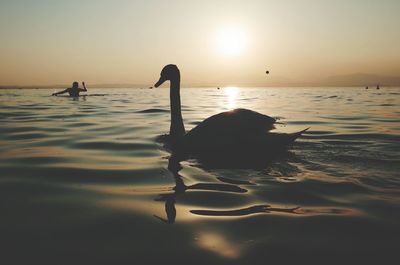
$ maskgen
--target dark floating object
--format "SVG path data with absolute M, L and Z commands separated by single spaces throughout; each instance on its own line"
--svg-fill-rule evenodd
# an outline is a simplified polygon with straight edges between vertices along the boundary
M 365 89 L 368 89 L 368 86 L 366 86 Z
M 376 88 L 378 91 L 380 88 L 380 86 L 378 84 Z
M 267 69 L 266 74 L 269 74 L 269 71 Z

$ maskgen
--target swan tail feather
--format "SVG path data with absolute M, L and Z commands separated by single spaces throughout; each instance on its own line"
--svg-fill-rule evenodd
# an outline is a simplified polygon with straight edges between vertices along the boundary
M 309 127 L 303 130 L 298 132 L 292 133 L 290 135 L 291 140 L 294 141 L 299 137 L 305 132 L 311 128 Z

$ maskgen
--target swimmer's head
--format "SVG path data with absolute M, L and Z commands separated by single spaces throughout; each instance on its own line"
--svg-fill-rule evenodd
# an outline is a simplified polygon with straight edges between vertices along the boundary
M 73 81 L 72 87 L 74 88 L 78 88 L 79 87 L 79 83 L 75 81 L 74 83 Z

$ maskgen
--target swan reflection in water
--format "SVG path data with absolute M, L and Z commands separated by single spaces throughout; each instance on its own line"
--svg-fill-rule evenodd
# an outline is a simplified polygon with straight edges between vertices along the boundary
M 169 159 L 168 164 L 168 169 L 172 174 L 176 185 L 172 189 L 174 192 L 166 194 L 161 194 L 154 200 L 165 202 L 166 219 L 156 215 L 153 216 L 168 224 L 173 224 L 176 219 L 176 209 L 175 205 L 178 197 L 182 195 L 187 191 L 194 190 L 240 193 L 245 193 L 248 191 L 238 185 L 254 185 L 253 183 L 246 181 L 241 181 L 236 185 L 228 178 L 220 177 L 216 178 L 220 181 L 230 183 L 198 183 L 191 185 L 185 185 L 183 178 L 179 173 L 182 167 L 178 159 L 172 155 Z M 225 209 L 221 210 L 211 209 L 197 209 L 188 211 L 192 214 L 202 216 L 227 217 L 237 217 L 263 213 L 266 214 L 274 213 L 289 214 L 295 216 L 331 215 L 356 215 L 360 213 L 352 209 L 344 208 L 320 207 L 305 207 L 299 206 L 287 208 L 284 208 L 273 206 L 266 204 L 259 204 L 236 209 Z
M 161 194 L 154 201 L 164 201 L 165 203 L 166 219 L 156 215 L 154 216 L 164 222 L 171 224 L 175 222 L 176 216 L 176 210 L 175 205 L 177 197 L 183 194 L 188 190 L 218 191 L 221 192 L 246 193 L 247 190 L 236 185 L 224 183 L 198 183 L 188 186 L 184 184 L 183 177 L 178 173 L 182 168 L 179 162 L 179 160 L 172 155 L 169 159 L 168 165 L 168 169 L 173 175 L 175 183 L 174 192 L 166 194 Z M 281 208 L 273 207 L 266 205 L 257 205 L 238 209 L 228 210 L 190 210 L 192 214 L 208 216 L 241 216 L 259 213 L 279 212 L 297 214 L 296 210 L 300 209 L 300 207 L 288 208 Z M 240 182 L 244 184 L 250 185 L 253 183 L 242 181 Z M 225 178 L 217 178 L 221 181 L 225 181 Z
M 184 184 L 183 177 L 178 173 L 182 168 L 177 157 L 171 156 L 168 163 L 168 169 L 172 174 L 174 178 L 175 183 L 174 192 L 167 194 L 160 194 L 158 198 L 154 199 L 157 201 L 165 201 L 165 208 L 167 219 L 163 219 L 163 218 L 156 215 L 154 216 L 165 222 L 170 224 L 175 222 L 176 214 L 176 207 L 175 209 L 176 198 L 180 195 L 184 194 L 188 190 L 218 191 L 225 192 L 244 193 L 248 191 L 236 185 L 231 184 L 219 183 L 198 183 L 188 186 Z

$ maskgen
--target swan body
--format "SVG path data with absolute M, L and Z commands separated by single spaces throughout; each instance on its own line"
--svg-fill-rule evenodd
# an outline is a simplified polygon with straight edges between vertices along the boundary
M 154 85 L 157 87 L 167 80 L 171 81 L 170 93 L 171 115 L 171 122 L 170 133 L 168 137 L 164 137 L 164 140 L 167 144 L 174 152 L 178 151 L 187 154 L 224 153 L 240 152 L 243 153 L 253 153 L 259 151 L 272 151 L 283 148 L 292 143 L 307 129 L 299 132 L 291 133 L 274 133 L 270 132 L 276 123 L 275 119 L 266 115 L 247 109 L 236 109 L 211 116 L 186 133 L 184 127 L 181 113 L 180 98 L 179 92 L 180 88 L 180 76 L 179 69 L 174 65 L 167 65 L 162 69 L 160 80 Z
M 220 113 L 212 116 L 206 119 L 182 137 L 177 143 L 178 149 L 182 149 L 188 152 L 205 152 L 209 151 L 216 152 L 231 152 L 236 150 L 245 151 L 243 150 L 253 151 L 256 149 L 275 149 L 286 146 L 294 141 L 303 132 L 293 134 L 271 133 L 270 130 L 274 129 L 275 119 L 251 110 L 245 109 L 235 109 L 230 111 Z

